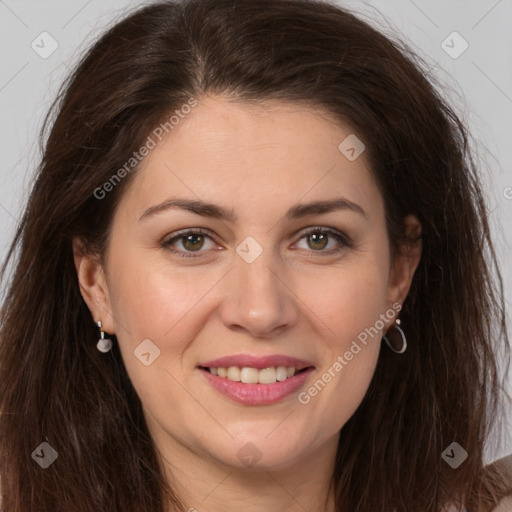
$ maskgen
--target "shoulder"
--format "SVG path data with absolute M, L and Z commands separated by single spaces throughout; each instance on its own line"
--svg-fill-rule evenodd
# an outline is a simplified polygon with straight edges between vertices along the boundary
M 512 489 L 512 454 L 508 455 L 495 461 L 487 466 L 487 468 L 494 467 L 500 467 L 500 469 L 505 470 L 505 472 L 508 476 L 507 483 L 510 484 L 510 489 Z M 493 512 L 512 512 L 512 494 L 508 494 L 503 497 L 496 507 L 493 510 Z
M 486 468 L 496 467 L 499 466 L 503 469 L 505 469 L 509 476 L 510 480 L 510 487 L 512 490 L 512 454 L 497 460 L 486 466 Z M 496 507 L 491 512 L 512 512 L 512 493 L 503 497 Z M 465 507 L 459 508 L 453 505 L 449 505 L 441 512 L 469 512 Z
M 505 496 L 499 503 L 491 512 L 512 512 L 512 496 Z M 452 505 L 447 508 L 443 509 L 443 512 L 469 512 L 465 507 L 458 508 Z
M 505 496 L 500 502 L 493 512 L 512 512 L 512 496 Z
M 512 454 L 497 460 L 489 465 L 491 466 L 502 467 L 508 475 L 508 482 L 510 485 L 511 490 L 512 488 Z M 512 512 L 512 493 L 503 497 L 496 508 L 492 512 Z

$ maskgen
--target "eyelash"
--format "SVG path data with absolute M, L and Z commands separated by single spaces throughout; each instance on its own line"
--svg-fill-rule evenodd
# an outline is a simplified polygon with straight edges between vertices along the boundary
M 299 240 L 299 241 L 311 234 L 316 233 L 326 234 L 330 235 L 342 244 L 340 247 L 326 251 L 320 250 L 318 251 L 310 250 L 318 256 L 327 256 L 340 253 L 345 249 L 352 247 L 352 243 L 349 237 L 330 228 L 312 227 L 303 232 Z M 191 228 L 179 232 L 171 238 L 163 241 L 162 246 L 166 249 L 180 257 L 187 258 L 195 258 L 200 257 L 201 250 L 197 251 L 186 251 L 176 250 L 171 247 L 174 242 L 192 234 L 199 234 L 207 236 L 213 240 L 210 232 L 201 228 Z

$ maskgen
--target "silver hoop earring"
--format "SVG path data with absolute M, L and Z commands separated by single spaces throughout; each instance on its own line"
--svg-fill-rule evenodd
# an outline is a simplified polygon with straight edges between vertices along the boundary
M 98 341 L 96 346 L 99 351 L 103 353 L 106 353 L 110 351 L 112 347 L 112 340 L 109 338 L 105 338 L 105 333 L 102 329 L 102 324 L 99 320 L 97 324 L 100 331 L 100 338 Z
M 397 319 L 393 327 L 397 330 L 401 337 L 402 341 L 402 346 L 400 350 L 395 349 L 390 342 L 386 334 L 382 336 L 384 337 L 383 338 L 389 347 L 392 351 L 398 354 L 401 354 L 405 352 L 407 348 L 407 342 L 406 337 L 403 331 L 400 326 L 400 321 L 401 320 Z

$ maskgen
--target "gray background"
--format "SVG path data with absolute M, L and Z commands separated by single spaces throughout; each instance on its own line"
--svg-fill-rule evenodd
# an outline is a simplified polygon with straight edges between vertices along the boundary
M 512 0 L 441 0 L 343 1 L 339 4 L 356 10 L 387 34 L 396 33 L 427 61 L 443 85 L 450 89 L 445 94 L 468 124 L 486 164 L 484 179 L 499 258 L 502 266 L 509 319 L 512 308 L 512 231 L 508 225 L 512 216 L 512 129 L 512 38 L 510 24 L 512 17 Z M 128 0 L 0 0 L 0 107 L 2 114 L 0 145 L 0 259 L 3 260 L 23 205 L 27 197 L 33 174 L 40 155 L 37 138 L 44 116 L 63 79 L 86 47 L 129 8 L 140 5 L 144 2 Z M 509 434 L 507 444 L 499 446 L 490 440 L 486 453 L 487 460 L 491 461 L 512 452 L 512 439 Z M 43 58 L 30 46 L 38 44 L 40 53 L 49 52 L 52 42 L 48 36 L 39 36 L 47 31 L 59 47 L 49 56 Z M 461 55 L 457 55 L 465 46 L 464 40 L 469 47 Z M 509 376 L 509 389 L 512 393 L 512 376 Z M 455 30 L 462 38 L 451 35 Z

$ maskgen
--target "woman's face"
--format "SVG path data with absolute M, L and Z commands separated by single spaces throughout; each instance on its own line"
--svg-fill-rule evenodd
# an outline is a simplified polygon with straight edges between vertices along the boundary
M 365 159 L 353 136 L 339 146 L 352 133 L 311 109 L 287 103 L 269 102 L 257 108 L 229 102 L 219 97 L 206 97 L 148 154 L 120 201 L 115 214 L 105 266 L 101 268 L 89 257 L 77 260 L 82 289 L 96 321 L 101 318 L 105 331 L 116 334 L 125 365 L 144 407 L 149 429 L 164 455 L 193 453 L 230 466 L 284 468 L 328 447 L 332 455 L 340 430 L 361 403 L 376 367 L 383 333 L 392 323 L 406 295 L 419 257 L 416 253 L 391 262 L 382 197 Z M 170 206 L 174 200 L 193 203 L 192 207 Z M 321 208 L 319 201 L 338 205 Z

